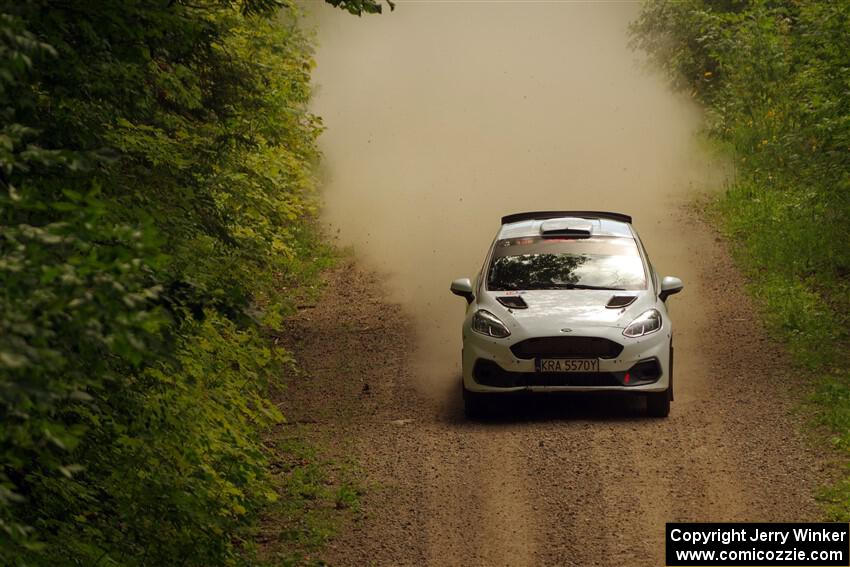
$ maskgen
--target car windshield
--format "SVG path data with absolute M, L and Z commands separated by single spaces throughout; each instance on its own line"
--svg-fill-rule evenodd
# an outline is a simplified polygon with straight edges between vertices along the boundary
M 646 278 L 643 263 L 635 239 L 619 237 L 562 238 L 525 237 L 499 240 L 496 244 L 488 273 L 487 288 L 492 291 L 556 289 L 600 289 L 633 290 L 646 288 Z

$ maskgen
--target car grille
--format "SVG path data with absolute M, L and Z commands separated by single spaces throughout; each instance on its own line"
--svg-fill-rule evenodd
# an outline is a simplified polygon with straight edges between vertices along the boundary
M 515 344 L 510 347 L 513 353 L 517 358 L 526 359 L 541 357 L 601 358 L 606 359 L 616 358 L 623 350 L 623 345 L 607 339 L 598 337 L 568 336 L 558 336 L 556 337 L 546 337 L 530 338 Z

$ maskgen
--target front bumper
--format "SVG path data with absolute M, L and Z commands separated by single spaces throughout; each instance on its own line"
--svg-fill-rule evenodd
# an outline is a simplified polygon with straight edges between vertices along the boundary
M 670 341 L 669 326 L 653 334 L 635 339 L 624 337 L 619 329 L 609 329 L 607 338 L 623 345 L 622 351 L 613 358 L 599 358 L 599 372 L 558 374 L 536 372 L 535 358 L 516 358 L 510 347 L 523 338 L 493 339 L 467 329 L 464 330 L 463 369 L 463 381 L 465 389 L 472 392 L 491 393 L 505 393 L 521 391 L 551 392 L 558 391 L 609 391 L 654 392 L 664 391 L 669 387 L 670 365 Z M 598 329 L 576 329 L 573 333 L 577 336 L 598 336 Z M 548 357 L 559 358 L 556 353 Z

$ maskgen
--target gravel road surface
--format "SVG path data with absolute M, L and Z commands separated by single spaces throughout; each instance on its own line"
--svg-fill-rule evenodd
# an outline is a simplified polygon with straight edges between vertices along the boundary
M 363 514 L 334 540 L 326 557 L 332 565 L 597 565 L 663 565 L 663 528 L 666 521 L 806 521 L 819 517 L 811 492 L 822 476 L 823 464 L 801 439 L 787 359 L 756 323 L 741 279 L 711 229 L 680 213 L 690 227 L 688 245 L 700 258 L 685 276 L 689 288 L 675 300 L 676 398 L 669 419 L 644 419 L 639 402 L 610 396 L 517 399 L 488 421 L 470 422 L 464 418 L 458 390 L 439 399 L 422 392 L 412 352 L 417 342 L 412 323 L 401 305 L 386 302 L 381 278 L 349 261 L 327 274 L 327 291 L 315 307 L 302 311 L 292 322 L 296 357 L 310 371 L 290 385 L 286 410 L 291 420 L 306 422 L 305 431 L 333 451 L 354 452 L 370 489 L 365 496 Z

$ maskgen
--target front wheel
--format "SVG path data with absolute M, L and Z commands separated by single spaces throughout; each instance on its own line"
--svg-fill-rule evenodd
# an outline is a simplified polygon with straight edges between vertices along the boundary
M 651 417 L 660 418 L 664 418 L 668 416 L 670 411 L 671 394 L 672 390 L 668 386 L 668 389 L 662 392 L 646 394 L 647 414 Z
M 467 419 L 480 419 L 486 416 L 488 407 L 485 398 L 486 394 L 471 392 L 464 387 L 463 392 L 464 412 Z

